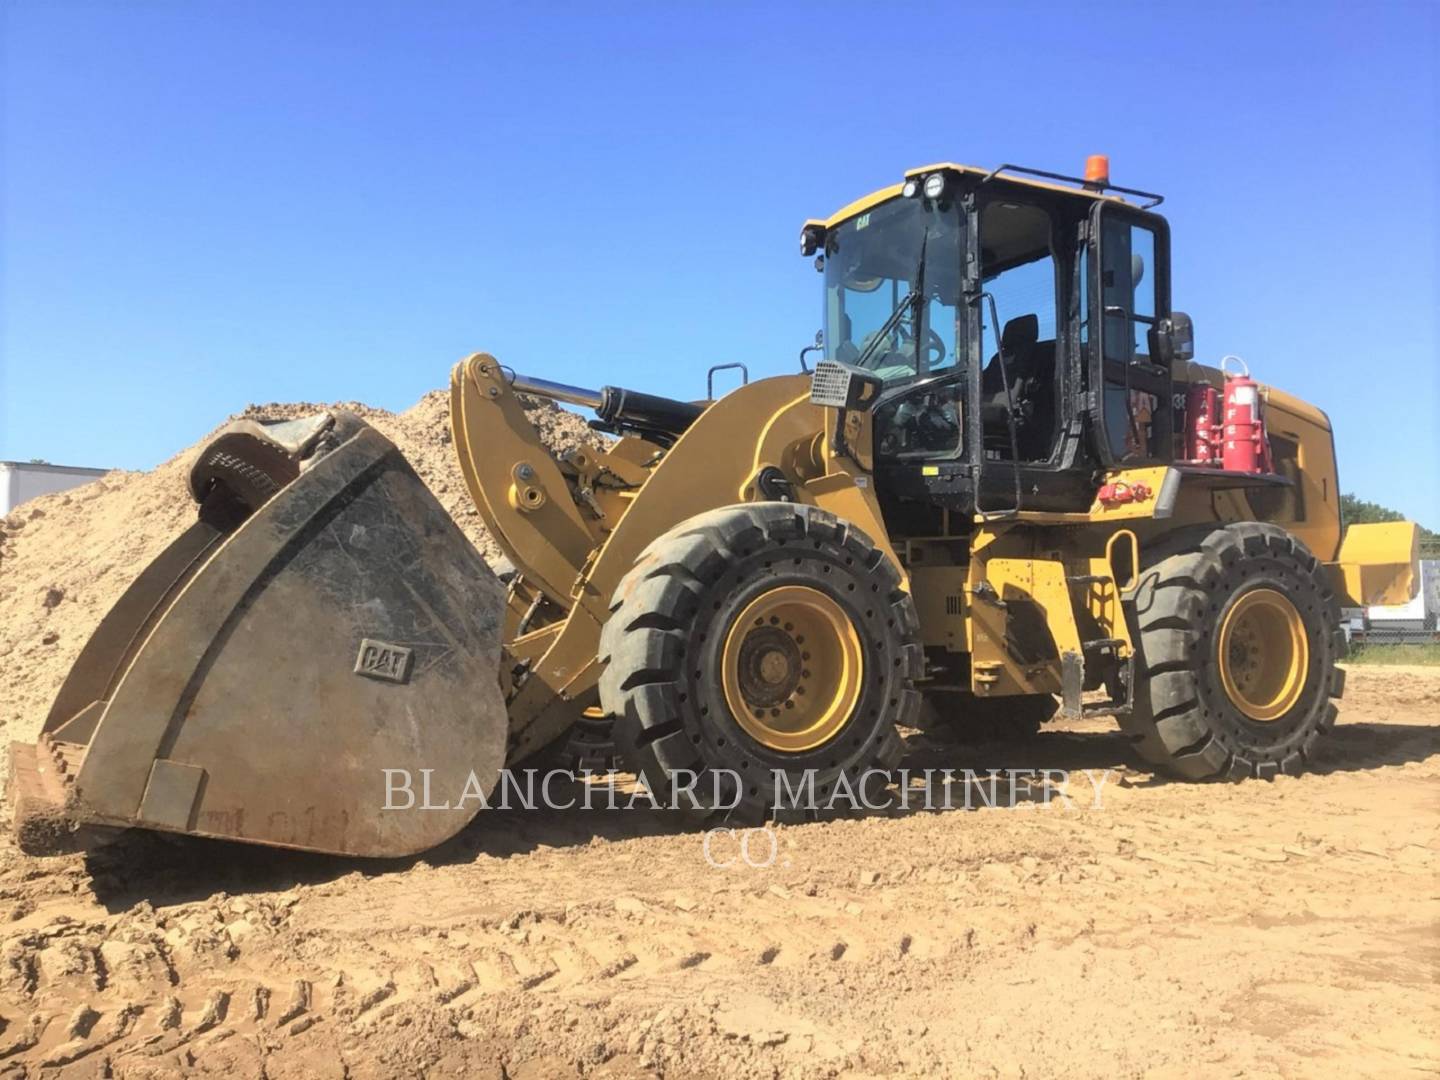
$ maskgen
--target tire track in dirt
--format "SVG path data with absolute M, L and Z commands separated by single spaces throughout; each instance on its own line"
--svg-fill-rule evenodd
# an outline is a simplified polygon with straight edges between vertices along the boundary
M 450 1071 L 481 1075 L 705 1076 L 1065 1072 L 1078 1076 L 1216 1072 L 1276 1075 L 1396 1074 L 1440 1065 L 1433 1037 L 1437 863 L 1440 675 L 1356 673 L 1320 774 L 1265 783 L 1194 785 L 1160 782 L 1128 766 L 1124 740 L 1097 721 L 1042 735 L 1030 743 L 948 747 L 911 739 L 910 764 L 1113 769 L 1100 809 L 1087 779 L 1072 782 L 1074 808 L 891 813 L 775 829 L 777 862 L 764 870 L 707 866 L 702 836 L 653 813 L 489 813 L 453 842 L 415 861 L 373 864 L 138 835 L 89 857 L 39 861 L 0 853 L 0 1069 L 79 1075 L 231 1074 L 392 1076 Z

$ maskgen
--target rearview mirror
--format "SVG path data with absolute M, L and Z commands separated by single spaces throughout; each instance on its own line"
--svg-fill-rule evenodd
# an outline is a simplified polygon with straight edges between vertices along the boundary
M 1152 355 L 1163 365 L 1170 367 L 1194 359 L 1193 323 L 1187 313 L 1173 312 L 1169 317 L 1159 320 L 1150 331 Z

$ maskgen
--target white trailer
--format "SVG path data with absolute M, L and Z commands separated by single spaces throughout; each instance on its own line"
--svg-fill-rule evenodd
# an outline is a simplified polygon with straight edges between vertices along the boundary
M 1419 561 L 1420 587 L 1415 597 L 1406 604 L 1369 606 L 1365 611 L 1364 641 L 1375 644 L 1435 641 L 1437 633 L 1437 618 L 1440 614 L 1440 560 L 1423 559 Z
M 15 508 L 31 498 L 80 486 L 104 475 L 109 470 L 93 468 L 54 465 L 46 463 L 28 463 L 0 461 L 0 517 L 7 515 Z

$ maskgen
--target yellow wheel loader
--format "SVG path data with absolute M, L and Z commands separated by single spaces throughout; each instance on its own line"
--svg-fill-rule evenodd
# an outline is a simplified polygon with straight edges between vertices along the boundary
M 201 453 L 191 479 L 198 521 L 137 580 L 97 629 L 56 699 L 37 744 L 12 747 L 18 841 L 32 853 L 74 848 L 111 829 L 137 827 L 352 855 L 397 856 L 431 847 L 466 825 L 506 764 L 519 764 L 579 727 L 606 737 L 658 800 L 749 819 L 776 812 L 774 778 L 816 794 L 883 783 L 903 751 L 897 730 L 933 716 L 1033 728 L 1050 716 L 1114 715 L 1145 762 L 1184 779 L 1263 777 L 1304 770 L 1333 719 L 1343 681 L 1338 606 L 1399 602 L 1414 591 L 1416 528 L 1409 523 L 1342 528 L 1332 432 L 1322 411 L 1271 386 L 1237 383 L 1192 359 L 1190 319 L 1171 308 L 1168 227 L 1150 194 L 1112 186 L 1101 161 L 1081 179 L 1013 167 L 927 166 L 801 230 L 801 247 L 823 278 L 823 330 L 800 370 L 687 403 L 613 387 L 593 391 L 521 376 L 483 353 L 452 371 L 452 433 L 471 496 L 511 565 L 498 581 L 389 442 L 351 414 L 232 425 Z M 613 444 L 552 457 L 525 416 L 521 394 L 592 408 Z M 398 776 L 415 799 L 393 809 Z

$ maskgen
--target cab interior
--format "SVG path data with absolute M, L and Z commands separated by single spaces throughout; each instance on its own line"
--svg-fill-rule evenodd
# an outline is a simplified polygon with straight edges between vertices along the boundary
M 1057 311 L 1058 279 L 1052 216 L 1040 206 L 999 200 L 984 204 L 980 213 L 981 276 L 984 293 L 981 312 L 982 355 L 989 354 L 981 373 L 980 414 L 986 458 L 1000 460 L 1047 461 L 1053 451 L 1058 421 L 1058 371 L 1057 327 L 1063 323 Z M 1008 418 L 1014 416 L 1014 446 Z

